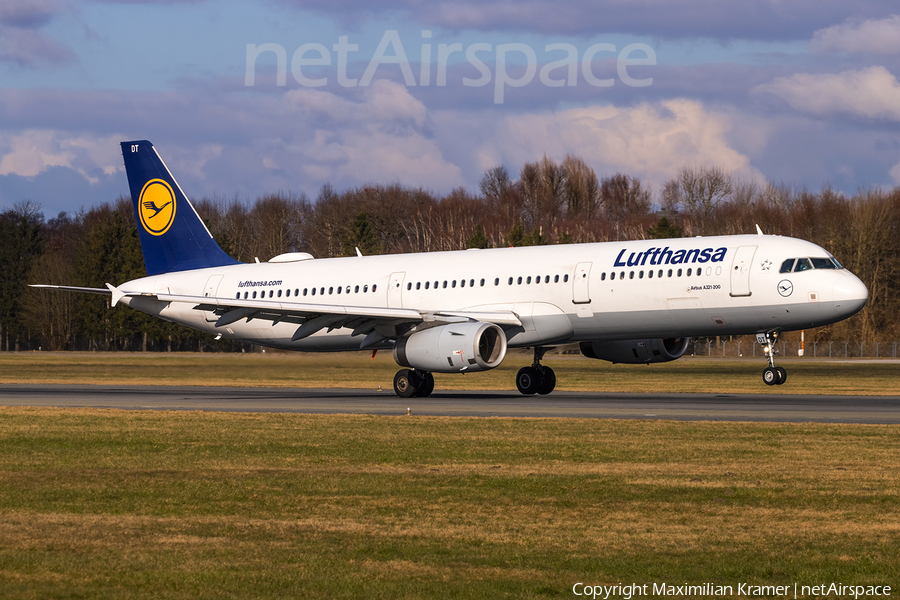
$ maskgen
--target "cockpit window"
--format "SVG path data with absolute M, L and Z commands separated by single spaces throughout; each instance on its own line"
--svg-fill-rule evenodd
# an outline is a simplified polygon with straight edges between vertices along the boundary
M 813 267 L 811 261 L 807 258 L 798 258 L 793 272 L 799 272 L 807 270 L 811 270 Z
M 808 258 L 788 259 L 783 262 L 780 269 L 780 273 L 800 272 L 815 269 L 844 269 L 836 259 L 830 255 L 826 258 Z

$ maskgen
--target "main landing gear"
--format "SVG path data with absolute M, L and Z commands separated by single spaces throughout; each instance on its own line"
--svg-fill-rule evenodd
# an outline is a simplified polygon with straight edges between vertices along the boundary
M 429 372 L 419 370 L 401 369 L 395 375 L 393 383 L 394 391 L 401 398 L 422 397 L 427 397 L 433 392 L 435 383 L 433 375 Z
M 780 385 L 784 384 L 787 378 L 786 370 L 782 367 L 776 367 L 774 361 L 775 346 L 778 336 L 778 331 L 773 331 L 766 333 L 758 333 L 757 338 L 758 342 L 764 345 L 764 350 L 768 360 L 769 366 L 763 370 L 763 381 L 768 385 Z
M 552 348 L 546 347 L 534 347 L 534 363 L 519 370 L 516 377 L 516 386 L 521 393 L 527 395 L 539 394 L 544 395 L 551 393 L 554 389 L 556 384 L 556 377 L 554 371 L 549 367 L 541 365 L 540 361 L 546 352 Z M 416 397 L 421 398 L 428 397 L 433 392 L 435 383 L 432 373 L 416 369 L 400 369 L 395 375 L 393 382 L 394 391 L 400 398 L 409 398 Z
M 534 363 L 530 366 L 524 367 L 518 371 L 516 378 L 516 385 L 519 391 L 525 395 L 532 395 L 536 393 L 542 395 L 546 395 L 554 390 L 556 382 L 556 377 L 554 372 L 550 367 L 542 366 L 540 362 L 544 355 L 550 348 L 548 347 L 534 347 Z

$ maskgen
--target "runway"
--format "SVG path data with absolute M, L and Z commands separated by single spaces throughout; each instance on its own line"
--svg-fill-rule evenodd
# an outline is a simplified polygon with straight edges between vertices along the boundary
M 426 399 L 401 399 L 388 390 L 216 387 L 0 384 L 0 406 L 86 407 L 137 410 L 184 410 L 326 414 L 362 414 L 399 416 L 408 413 L 423 416 L 600 418 L 607 419 L 665 419 L 680 420 L 800 422 L 900 424 L 900 396 L 861 396 L 709 394 L 664 394 L 556 392 L 548 396 L 525 397 L 513 392 L 495 391 L 441 391 Z

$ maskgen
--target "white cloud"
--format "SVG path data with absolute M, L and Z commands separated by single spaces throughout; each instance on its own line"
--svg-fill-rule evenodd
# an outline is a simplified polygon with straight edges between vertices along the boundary
M 5 145 L 7 150 L 0 162 L 0 175 L 16 174 L 21 176 L 32 177 L 51 166 L 69 166 L 74 157 L 73 153 L 61 149 L 53 131 L 27 131 L 8 140 Z
M 838 74 L 796 74 L 789 77 L 779 77 L 770 82 L 756 87 L 753 91 L 771 93 L 782 98 L 791 106 L 799 110 L 822 116 L 835 113 L 847 113 L 863 117 L 878 119 L 900 120 L 900 85 L 894 75 L 881 66 L 874 66 L 866 69 L 846 71 Z
M 619 171 L 640 177 L 658 188 L 682 167 L 692 165 L 715 165 L 745 177 L 760 178 L 760 174 L 750 163 L 749 158 L 731 147 L 727 135 L 733 125 L 729 116 L 707 110 L 700 102 L 684 99 L 676 99 L 653 104 L 644 104 L 631 108 L 599 107 L 578 108 L 555 113 L 512 116 L 503 120 L 496 133 L 496 140 L 485 144 L 478 153 L 483 170 L 501 162 L 519 166 L 544 154 L 560 161 L 568 152 L 580 156 L 598 171 L 599 176 Z
M 889 174 L 897 185 L 900 185 L 900 161 L 898 164 L 893 167 L 889 172 Z
M 900 15 L 893 15 L 883 19 L 872 19 L 868 20 L 852 19 L 838 25 L 816 31 L 813 36 L 812 47 L 815 51 L 824 52 L 833 51 L 864 52 L 880 54 L 900 54 Z
M 17 175 L 25 177 L 34 177 L 51 167 L 59 166 L 71 168 L 79 173 L 92 183 L 97 183 L 96 171 L 108 175 L 121 169 L 121 156 L 118 150 L 118 141 L 122 136 L 101 137 L 95 136 L 72 136 L 64 132 L 49 130 L 27 130 L 16 135 L 0 137 L 0 175 Z
M 331 179 L 350 180 L 360 183 L 400 181 L 405 185 L 427 187 L 433 189 L 446 189 L 464 183 L 460 168 L 445 160 L 437 143 L 427 131 L 427 110 L 403 85 L 379 79 L 364 90 L 364 96 L 358 101 L 345 99 L 329 92 L 305 89 L 288 92 L 286 96 L 291 111 L 302 114 L 298 117 L 320 125 L 309 135 L 297 135 L 286 150 L 289 155 L 271 156 L 270 165 L 286 166 L 290 163 L 298 164 L 309 177 L 320 178 L 326 173 L 331 173 Z M 321 127 L 323 120 L 329 126 Z

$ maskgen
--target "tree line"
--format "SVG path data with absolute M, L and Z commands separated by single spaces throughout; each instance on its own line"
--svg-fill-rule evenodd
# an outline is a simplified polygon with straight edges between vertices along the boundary
M 242 262 L 264 261 L 283 252 L 305 251 L 318 258 L 365 254 L 423 252 L 496 247 L 752 233 L 758 224 L 765 233 L 802 238 L 823 246 L 865 282 L 870 291 L 870 302 L 860 314 L 847 321 L 811 332 L 816 340 L 890 341 L 900 339 L 900 189 L 863 189 L 850 196 L 826 186 L 817 191 L 738 178 L 715 166 L 687 166 L 655 192 L 635 177 L 619 172 L 601 178 L 580 157 L 568 156 L 559 163 L 548 158 L 525 164 L 516 175 L 501 165 L 485 171 L 476 193 L 460 187 L 440 197 L 425 189 L 391 185 L 367 185 L 340 192 L 325 184 L 314 199 L 286 193 L 268 194 L 250 202 L 219 197 L 204 198 L 193 204 L 223 249 Z M 108 310 L 108 297 L 32 289 L 29 282 L 102 288 L 106 282 L 117 284 L 146 275 L 130 198 L 124 197 L 46 219 L 37 204 L 26 199 L 0 214 L 0 351 L 50 349 L 168 351 L 249 349 L 247 345 L 221 340 L 129 310 Z

